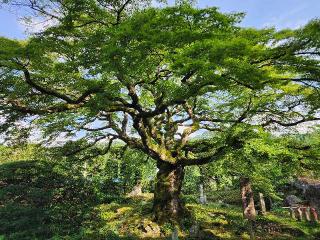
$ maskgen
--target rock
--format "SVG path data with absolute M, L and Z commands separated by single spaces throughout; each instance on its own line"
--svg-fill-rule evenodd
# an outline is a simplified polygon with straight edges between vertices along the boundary
M 294 195 L 289 195 L 285 198 L 284 202 L 285 206 L 291 207 L 289 206 L 294 206 L 302 202 L 302 200 L 296 196 Z
M 128 197 L 141 196 L 142 194 L 142 184 L 139 180 L 137 183 L 138 184 L 136 184 L 131 192 L 127 194 Z
M 150 238 L 160 237 L 161 231 L 159 225 L 156 224 L 156 223 L 149 221 L 144 221 L 144 222 L 139 225 L 141 226 L 138 226 L 138 229 L 142 231 L 145 238 Z
M 296 183 L 296 187 L 301 188 L 299 189 L 303 190 L 304 198 L 307 200 L 311 207 L 317 208 L 318 212 L 320 209 L 320 180 L 316 179 L 306 178 L 302 178 L 302 177 L 298 179 Z

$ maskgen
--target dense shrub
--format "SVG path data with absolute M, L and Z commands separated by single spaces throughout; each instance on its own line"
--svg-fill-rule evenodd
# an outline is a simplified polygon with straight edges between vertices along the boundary
M 4 239 L 15 239 L 19 240 L 26 239 L 48 239 L 56 235 L 63 235 L 63 236 L 75 234 L 81 230 L 82 222 L 85 220 L 86 214 L 90 208 L 95 202 L 95 198 L 90 185 L 81 177 L 81 173 L 74 170 L 64 168 L 62 164 L 55 164 L 44 161 L 20 161 L 7 163 L 0 165 L 0 233 L 7 237 Z

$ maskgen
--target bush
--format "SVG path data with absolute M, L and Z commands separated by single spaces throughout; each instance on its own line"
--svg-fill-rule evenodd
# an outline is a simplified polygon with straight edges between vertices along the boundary
M 80 229 L 88 211 L 95 200 L 93 192 L 90 187 L 81 176 L 81 174 L 64 168 L 63 164 L 55 164 L 43 161 L 21 161 L 0 164 L 0 206 L 0 231 L 6 239 L 15 239 L 19 240 L 28 239 L 47 239 L 51 238 L 55 235 L 71 235 L 77 233 Z

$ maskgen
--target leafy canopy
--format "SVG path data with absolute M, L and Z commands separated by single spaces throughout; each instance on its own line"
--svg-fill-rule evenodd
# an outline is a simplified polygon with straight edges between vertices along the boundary
M 46 1 L 34 1 L 29 7 L 38 13 L 40 17 L 54 19 L 51 25 L 24 41 L 1 38 L 0 63 L 0 110 L 4 119 L 2 126 L 7 137 L 15 128 L 21 128 L 20 119 L 31 123 L 43 130 L 43 136 L 49 141 L 62 136 L 81 136 L 81 149 L 92 148 L 96 143 L 107 141 L 106 147 L 99 150 L 99 154 L 105 154 L 113 140 L 119 139 L 131 147 L 140 149 L 156 160 L 185 165 L 204 164 L 222 156 L 231 148 L 238 148 L 243 145 L 234 133 L 238 126 L 245 127 L 293 126 L 308 121 L 318 120 L 319 56 L 320 41 L 319 32 L 320 20 L 314 20 L 301 29 L 277 31 L 273 29 L 262 29 L 242 28 L 237 25 L 243 14 L 222 14 L 215 8 L 198 9 L 184 2 L 171 7 L 158 8 L 143 6 L 135 1 L 60 1 Z M 214 132 L 213 148 L 201 151 L 189 139 L 205 131 Z M 19 6 L 20 1 L 11 1 Z

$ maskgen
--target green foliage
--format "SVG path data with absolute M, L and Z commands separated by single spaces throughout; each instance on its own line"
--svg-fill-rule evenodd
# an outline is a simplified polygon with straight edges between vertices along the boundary
M 186 176 L 184 182 L 183 192 L 187 194 L 192 194 L 199 195 L 199 183 L 203 183 L 207 197 L 214 201 L 219 200 L 228 203 L 240 203 L 240 198 L 236 195 L 239 190 L 239 176 L 245 176 L 250 178 L 255 192 L 261 192 L 275 200 L 279 200 L 283 197 L 279 189 L 293 181 L 300 176 L 304 176 L 315 177 L 319 176 L 318 145 L 319 144 L 317 131 L 302 135 L 282 135 L 277 137 L 265 131 L 261 128 L 257 128 L 242 124 L 233 129 L 229 139 L 233 145 L 238 147 L 234 149 L 212 163 L 204 166 L 198 167 L 193 166 L 186 169 Z M 207 135 L 205 139 L 198 138 L 192 142 L 199 151 L 206 151 L 216 144 L 216 138 Z
M 153 190 L 153 184 L 156 172 L 156 168 L 154 161 L 140 151 L 129 149 L 125 149 L 121 146 L 114 146 L 107 155 L 98 157 L 85 162 L 83 166 L 87 179 L 90 180 L 95 187 L 96 194 L 101 198 L 99 199 L 109 201 L 116 200 L 120 195 L 125 195 L 131 191 L 136 184 L 141 183 L 143 192 L 149 192 Z
M 192 166 L 185 168 L 185 176 L 183 184 L 183 188 L 182 190 L 183 194 L 188 195 L 193 194 L 197 194 L 200 182 L 200 178 L 201 174 L 198 167 Z
M 141 178 L 145 185 L 150 185 L 150 177 L 155 175 L 155 166 L 140 152 L 128 149 L 124 151 L 122 146 L 114 147 L 104 158 L 100 157 L 88 161 L 86 166 L 71 159 L 67 160 L 25 161 L 27 156 L 36 156 L 35 148 L 31 145 L 16 149 L 2 146 L 4 156 L 8 156 L 8 152 L 17 152 L 11 156 L 20 161 L 13 161 L 7 160 L 0 165 L 0 204 L 4 207 L 0 208 L 0 231 L 5 239 L 109 239 L 120 239 L 163 238 L 171 236 L 173 228 L 171 224 L 158 225 L 152 221 L 152 204 L 153 194 L 147 193 L 134 198 L 125 198 L 122 184 L 125 183 L 128 191 L 136 184 L 136 179 Z M 186 176 L 182 192 L 190 194 L 182 197 L 192 215 L 182 222 L 186 225 L 180 229 L 180 239 L 188 239 L 189 228 L 197 222 L 201 230 L 202 239 L 217 237 L 228 239 L 247 238 L 247 223 L 243 220 L 241 209 L 224 203 L 239 205 L 240 201 L 239 189 L 235 183 L 237 179 L 227 181 L 229 171 L 211 164 L 206 166 L 192 166 L 186 169 Z M 297 222 L 290 219 L 289 212 L 277 209 L 272 213 L 258 218 L 256 228 L 256 236 L 262 236 L 266 239 L 273 239 L 277 236 L 281 239 L 312 239 L 319 233 L 313 225 Z M 269 140 L 270 135 L 261 134 L 253 138 L 250 134 L 249 146 L 244 148 L 248 157 L 252 154 L 256 158 L 261 152 L 263 159 L 270 158 L 266 153 L 276 156 L 283 153 L 283 149 L 272 149 L 271 142 L 290 143 L 290 147 L 305 146 L 296 143 L 296 138 L 283 142 L 283 138 Z M 208 200 L 214 202 L 223 201 L 223 204 L 197 205 L 198 199 L 198 185 L 204 178 Z M 210 176 L 213 172 L 219 179 L 220 173 L 227 179 L 210 189 Z M 307 141 L 301 137 L 306 145 L 317 142 L 316 134 L 306 137 Z M 261 184 L 254 179 L 253 185 L 256 189 Z M 120 188 L 114 180 L 121 178 Z M 262 174 L 255 168 L 252 174 Z M 271 181 L 275 181 L 271 175 L 266 177 Z M 149 187 L 145 186 L 144 191 L 151 191 Z M 266 145 L 261 136 L 268 140 Z M 231 189 L 222 190 L 226 185 Z M 236 159 L 226 162 L 229 164 Z M 216 163 L 225 161 L 222 159 Z
M 299 134 L 289 137 L 288 141 L 288 145 L 291 151 L 294 151 L 299 157 L 299 159 L 303 168 L 300 175 L 304 175 L 316 178 L 320 176 L 320 155 L 319 148 L 320 144 L 319 137 L 319 129 L 315 127 L 314 131 L 306 134 Z
M 63 165 L 55 164 L 45 161 L 18 161 L 16 162 L 1 163 L 0 168 L 0 181 L 1 185 L 0 192 L 0 231 L 5 237 L 5 239 L 49 239 L 55 236 L 70 236 L 79 232 L 88 212 L 93 204 L 96 203 L 92 188 L 85 182 L 80 173 L 66 169 Z
M 190 135 L 200 131 L 213 131 L 217 144 L 210 154 L 219 146 L 224 145 L 230 150 L 235 147 L 228 135 L 244 122 L 248 125 L 273 125 L 289 126 L 317 119 L 319 62 L 319 43 L 317 29 L 320 21 L 316 19 L 299 29 L 278 32 L 274 29 L 262 29 L 242 28 L 237 25 L 243 17 L 243 13 L 223 14 L 213 7 L 200 9 L 185 1 L 175 5 L 158 8 L 148 6 L 149 1 L 108 1 L 103 4 L 92 0 L 84 0 L 79 2 L 71 1 L 62 4 L 58 1 L 37 1 L 28 6 L 37 13 L 56 20 L 55 24 L 23 41 L 1 38 L 0 43 L 4 46 L 0 52 L 1 94 L 0 110 L 4 115 L 3 131 L 9 137 L 17 136 L 23 126 L 16 124 L 18 120 L 31 121 L 25 117 L 38 116 L 32 123 L 42 130 L 43 137 L 50 142 L 64 134 L 70 137 L 81 134 L 82 140 L 97 143 L 102 139 L 119 139 L 134 148 L 142 150 L 155 159 L 172 163 L 182 162 L 187 165 L 198 164 L 203 155 L 196 154 L 196 149 L 189 147 L 187 156 L 183 150 L 190 142 Z M 20 1 L 8 1 L 9 4 L 21 5 Z
M 0 38 L 0 95 L 1 133 L 13 142 L 22 143 L 35 128 L 48 143 L 54 143 L 61 138 L 71 139 L 63 147 L 52 150 L 61 150 L 61 165 L 53 159 L 46 164 L 56 164 L 52 171 L 65 177 L 72 172 L 72 183 L 81 189 L 88 184 L 95 195 L 102 201 L 120 200 L 140 180 L 148 192 L 155 175 L 155 164 L 148 160 L 156 160 L 158 166 L 170 165 L 182 167 L 215 162 L 207 167 L 188 168 L 183 191 L 187 194 L 194 194 L 198 183 L 206 183 L 206 189 L 220 189 L 228 185 L 234 185 L 240 175 L 250 177 L 255 188 L 270 196 L 277 197 L 276 188 L 284 184 L 303 169 L 320 167 L 318 163 L 312 163 L 312 158 L 318 158 L 316 138 L 310 137 L 312 148 L 301 154 L 298 149 L 291 151 L 290 144 L 294 146 L 296 140 L 274 136 L 269 132 L 283 133 L 282 127 L 289 127 L 311 121 L 319 120 L 319 30 L 320 20 L 316 19 L 296 30 L 255 29 L 238 27 L 243 13 L 223 14 L 213 7 L 200 9 L 195 7 L 188 1 L 179 1 L 176 5 L 159 8 L 149 6 L 150 0 L 141 1 L 49 0 L 24 2 L 19 0 L 12 0 L 1 3 L 29 7 L 38 17 L 54 19 L 54 23 L 23 41 Z M 73 220 L 83 216 L 78 208 L 66 203 L 50 209 L 53 218 L 68 214 L 63 212 L 72 211 Z M 73 199 L 73 190 L 62 187 L 53 193 L 68 200 Z M 119 140 L 131 149 L 122 153 L 111 145 Z M 22 159 L 42 155 L 30 150 Z M 209 137 L 194 139 L 195 134 L 207 132 Z M 78 194 L 87 194 L 79 189 Z M 4 159 L 10 153 L 3 153 Z
M 0 163 L 5 163 L 13 161 L 27 160 L 46 159 L 50 159 L 50 155 L 49 150 L 41 146 L 33 144 L 26 144 L 22 145 L 18 145 L 10 146 L 0 145 Z

